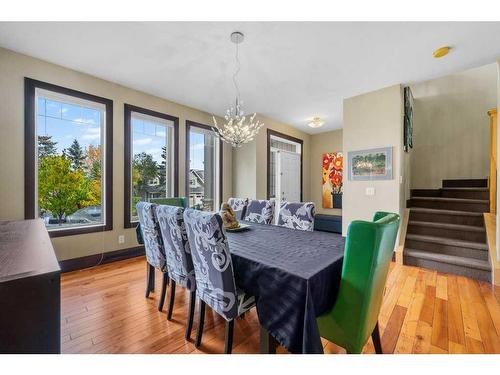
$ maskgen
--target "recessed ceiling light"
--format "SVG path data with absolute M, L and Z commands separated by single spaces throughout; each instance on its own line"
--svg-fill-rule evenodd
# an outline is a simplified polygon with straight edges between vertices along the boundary
M 451 48 L 452 47 L 446 46 L 444 46 L 437 49 L 433 52 L 433 57 L 436 58 L 440 58 L 446 56 L 449 52 Z
M 312 128 L 318 128 L 324 125 L 324 121 L 319 117 L 314 117 L 313 120 L 308 123 L 308 126 Z

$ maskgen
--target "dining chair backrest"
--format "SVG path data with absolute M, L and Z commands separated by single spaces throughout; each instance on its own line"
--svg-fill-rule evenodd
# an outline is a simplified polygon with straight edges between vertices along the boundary
M 237 218 L 239 219 L 243 219 L 245 215 L 245 213 L 248 203 L 248 198 L 236 198 L 232 197 L 228 199 L 228 203 L 233 211 L 235 212 Z
M 141 201 L 136 204 L 138 218 L 139 216 L 140 230 L 145 248 L 146 258 L 149 264 L 163 271 L 166 271 L 166 259 L 163 244 L 157 219 L 156 218 L 154 210 L 155 204 Z
M 354 353 L 360 353 L 376 325 L 382 302 L 384 288 L 396 240 L 400 219 L 398 214 L 383 212 L 376 212 L 372 222 L 362 221 L 353 221 L 348 227 L 340 286 L 337 299 L 332 309 L 318 318 L 318 325 L 322 336 Z
M 313 202 L 285 202 L 287 201 L 281 203 L 277 225 L 289 228 L 307 231 L 313 231 L 314 225 L 315 206 Z
M 204 302 L 228 321 L 235 318 L 238 313 L 238 299 L 229 247 L 221 217 L 218 213 L 205 212 L 187 208 L 184 212 L 184 220 L 186 227 L 188 239 L 190 245 L 196 280 L 197 294 Z
M 262 200 L 250 199 L 247 206 L 244 218 L 244 220 L 257 223 L 266 224 L 272 224 L 274 216 L 275 208 L 275 200 Z
M 169 277 L 178 284 L 192 291 L 196 289 L 196 284 L 192 259 L 183 216 L 184 208 L 180 207 L 165 205 L 156 205 L 155 210 L 156 216 L 158 221 L 164 246 Z

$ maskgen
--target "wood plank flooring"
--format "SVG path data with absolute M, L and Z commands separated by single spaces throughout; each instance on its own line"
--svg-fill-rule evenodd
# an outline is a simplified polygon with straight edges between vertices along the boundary
M 159 272 L 156 278 L 156 291 L 147 300 L 144 296 L 146 268 L 145 260 L 141 257 L 63 274 L 61 284 L 62 310 L 61 329 L 62 353 L 222 353 L 224 345 L 224 320 L 207 308 L 202 346 L 197 350 L 192 343 L 196 334 L 196 317 L 191 340 L 184 340 L 185 322 L 189 295 L 181 287 L 177 288 L 172 322 L 166 320 L 167 302 L 163 312 L 156 310 L 161 283 Z M 385 353 L 500 353 L 500 287 L 494 287 L 488 283 L 413 267 L 397 265 L 393 263 L 388 277 L 384 299 L 379 318 L 383 349 Z M 256 312 L 253 310 L 235 323 L 233 353 L 259 353 L 259 325 Z M 323 340 L 325 353 L 346 353 L 343 349 L 327 341 Z M 373 345 L 370 338 L 364 349 L 364 353 L 374 353 Z M 283 348 L 279 348 L 278 353 L 287 353 Z

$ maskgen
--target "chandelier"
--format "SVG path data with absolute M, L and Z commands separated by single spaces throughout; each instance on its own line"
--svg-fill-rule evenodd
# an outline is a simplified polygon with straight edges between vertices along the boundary
M 243 103 L 240 99 L 240 93 L 236 78 L 240 70 L 240 65 L 238 53 L 238 45 L 244 41 L 244 35 L 240 32 L 233 32 L 230 37 L 231 41 L 236 45 L 236 54 L 235 58 L 236 62 L 236 69 L 233 75 L 233 82 L 236 92 L 235 106 L 228 109 L 224 117 L 225 121 L 223 124 L 219 125 L 213 115 L 214 126 L 212 128 L 218 137 L 225 142 L 230 144 L 234 147 L 241 147 L 242 145 L 251 141 L 255 138 L 261 128 L 264 124 L 258 121 L 255 121 L 256 113 L 255 113 L 249 117 L 245 116 L 242 106 Z

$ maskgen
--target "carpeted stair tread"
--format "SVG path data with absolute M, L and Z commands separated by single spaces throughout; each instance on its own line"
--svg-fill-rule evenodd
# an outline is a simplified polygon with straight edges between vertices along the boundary
M 412 197 L 411 200 L 430 201 L 443 202 L 464 203 L 472 203 L 489 204 L 489 200 L 474 199 L 460 198 L 438 197 L 427 197 L 415 196 L 417 197 Z
M 485 232 L 485 228 L 483 227 L 474 226 L 466 225 L 454 224 L 437 222 L 419 221 L 414 221 L 410 220 L 408 224 L 411 225 L 430 227 L 438 228 L 455 230 L 462 231 L 481 232 Z
M 461 240 L 442 237 L 429 236 L 412 234 L 407 234 L 406 239 L 417 241 L 428 242 L 453 246 L 460 247 L 477 249 L 481 250 L 488 251 L 488 247 L 486 243 L 477 242 Z
M 442 187 L 487 187 L 488 185 L 488 180 L 486 179 L 446 179 L 442 181 Z
M 450 264 L 463 267 L 470 268 L 487 271 L 491 270 L 491 265 L 490 267 L 489 261 L 457 256 L 445 254 L 435 253 L 423 251 L 412 249 L 405 249 L 404 254 L 405 256 L 423 259 L 438 262 Z
M 427 208 L 416 207 L 412 207 L 411 206 L 410 211 L 415 212 L 426 213 L 440 215 L 449 215 L 464 216 L 468 216 L 483 217 L 483 213 L 481 212 L 460 211 L 456 210 L 435 209 Z
M 459 191 L 480 191 L 482 192 L 487 191 L 490 189 L 486 187 L 444 187 L 439 190 Z

